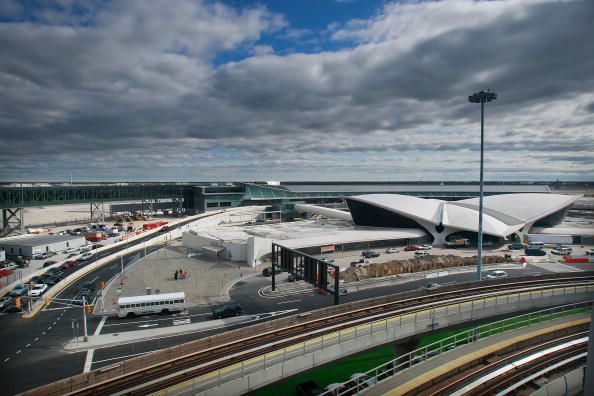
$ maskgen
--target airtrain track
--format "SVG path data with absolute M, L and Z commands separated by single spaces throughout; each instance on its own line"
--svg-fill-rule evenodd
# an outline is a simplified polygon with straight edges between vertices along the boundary
M 428 390 L 414 394 L 427 396 L 450 395 L 489 395 L 503 393 L 507 394 L 507 389 L 533 374 L 587 351 L 588 337 L 588 331 L 582 331 L 552 340 L 544 340 L 535 345 L 529 346 L 504 356 L 490 360 L 479 367 L 473 367 L 455 378 L 450 378 L 446 384 L 435 386 Z M 567 364 L 573 364 L 577 361 L 586 360 L 581 358 Z
M 362 307 L 296 324 L 275 328 L 274 323 L 278 321 L 267 322 L 266 331 L 254 332 L 250 336 L 212 346 L 181 356 L 156 362 L 124 373 L 100 369 L 89 374 L 86 378 L 84 374 L 28 391 L 24 395 L 143 395 L 158 391 L 241 361 L 315 338 L 319 336 L 373 320 L 378 320 L 396 315 L 407 314 L 454 303 L 458 303 L 482 297 L 489 297 L 521 291 L 526 292 L 555 287 L 565 287 L 589 285 L 594 283 L 594 275 L 571 276 L 548 279 L 526 280 L 514 281 L 510 279 L 508 283 L 471 287 L 461 284 L 457 290 L 436 292 L 374 304 L 375 299 L 361 301 Z M 250 328 L 239 329 L 245 334 Z

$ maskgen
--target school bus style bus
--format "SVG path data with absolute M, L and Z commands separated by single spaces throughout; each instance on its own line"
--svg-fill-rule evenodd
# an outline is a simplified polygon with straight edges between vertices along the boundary
M 119 297 L 117 311 L 119 317 L 127 317 L 131 316 L 158 313 L 167 314 L 172 312 L 183 311 L 185 308 L 185 292 L 180 292 L 176 293 L 172 293 L 124 297 Z

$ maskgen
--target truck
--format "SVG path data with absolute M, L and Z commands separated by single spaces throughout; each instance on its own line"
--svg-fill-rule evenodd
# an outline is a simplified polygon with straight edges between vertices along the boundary
M 98 232 L 89 232 L 85 233 L 85 238 L 87 241 L 94 242 L 98 242 L 104 239 L 104 232 L 96 231 Z
M 146 230 L 151 229 L 155 229 L 167 224 L 169 223 L 166 221 L 161 221 L 159 222 L 149 223 L 143 224 L 143 229 Z
M 444 242 L 444 247 L 449 248 L 466 247 L 470 245 L 469 239 L 463 238 L 452 241 L 448 241 Z

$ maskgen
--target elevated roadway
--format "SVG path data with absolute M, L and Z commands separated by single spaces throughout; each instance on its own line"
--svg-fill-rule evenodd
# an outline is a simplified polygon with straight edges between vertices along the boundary
M 180 384 L 191 391 L 206 391 L 210 394 L 239 394 L 295 373 L 368 348 L 421 332 L 425 332 L 436 324 L 440 327 L 541 306 L 580 301 L 591 298 L 594 287 L 594 274 L 585 274 L 578 276 L 557 276 L 552 279 L 532 280 L 520 279 L 513 283 L 477 284 L 447 287 L 438 293 L 414 293 L 410 295 L 395 295 L 343 305 L 272 321 L 232 331 L 130 360 L 113 367 L 76 376 L 26 393 L 33 395 L 46 395 L 61 394 L 67 391 L 71 394 L 146 394 Z

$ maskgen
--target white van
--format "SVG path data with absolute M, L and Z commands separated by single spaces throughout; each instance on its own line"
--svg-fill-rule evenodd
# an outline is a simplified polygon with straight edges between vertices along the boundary
M 539 241 L 529 242 L 528 248 L 533 248 L 540 249 L 544 248 L 544 243 Z

